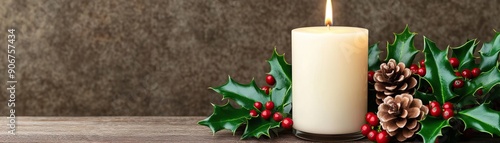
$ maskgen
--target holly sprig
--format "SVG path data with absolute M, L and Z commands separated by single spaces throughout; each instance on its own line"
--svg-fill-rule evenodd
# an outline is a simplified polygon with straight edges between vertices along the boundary
M 420 135 L 424 142 L 433 142 L 442 136 L 451 136 L 448 138 L 454 138 L 466 129 L 472 129 L 492 135 L 500 136 L 500 111 L 494 110 L 492 101 L 500 97 L 500 73 L 498 60 L 500 52 L 500 32 L 495 32 L 494 38 L 489 42 L 484 43 L 478 53 L 475 53 L 478 43 L 476 39 L 469 40 L 457 47 L 448 47 L 443 50 L 437 47 L 435 43 L 428 38 L 424 36 L 424 46 L 422 51 L 417 50 L 413 44 L 416 33 L 410 31 L 407 25 L 403 32 L 394 34 L 395 38 L 393 42 L 386 47 L 387 54 L 384 60 L 380 60 L 380 50 L 377 43 L 369 47 L 368 70 L 373 71 L 378 70 L 381 63 L 385 63 L 391 58 L 408 66 L 415 65 L 414 59 L 417 54 L 422 54 L 426 57 L 420 63 L 420 68 L 426 69 L 412 75 L 418 78 L 418 89 L 413 96 L 422 100 L 424 104 L 431 102 L 441 105 L 448 105 L 455 106 L 442 111 L 448 113 L 442 117 L 432 114 L 420 121 L 420 129 L 416 134 Z M 224 99 L 229 99 L 225 105 L 213 105 L 214 110 L 212 115 L 197 123 L 209 127 L 214 134 L 218 131 L 228 129 L 234 134 L 239 127 L 245 127 L 241 140 L 253 137 L 259 138 L 263 135 L 271 138 L 271 133 L 277 134 L 284 121 L 252 116 L 252 111 L 263 113 L 261 109 L 255 107 L 255 102 L 264 103 L 270 101 L 275 104 L 271 112 L 280 113 L 285 117 L 291 117 L 291 86 L 292 82 L 291 65 L 287 63 L 283 55 L 278 54 L 275 49 L 271 58 L 267 60 L 272 69 L 268 74 L 274 78 L 275 82 L 268 92 L 261 90 L 253 79 L 247 84 L 240 84 L 230 77 L 223 86 L 209 88 L 222 95 Z M 374 84 L 369 82 L 368 99 L 368 111 L 376 111 Z M 461 62 L 455 66 L 450 64 L 451 57 Z M 476 69 L 477 75 L 469 76 L 468 69 Z M 240 106 L 235 107 L 228 103 L 230 99 Z
M 413 63 L 414 58 L 417 53 L 421 53 L 425 56 L 424 61 L 425 65 L 420 65 L 426 69 L 424 75 L 419 77 L 419 90 L 413 95 L 425 101 L 436 101 L 441 105 L 448 102 L 456 106 L 453 117 L 446 119 L 440 116 L 436 117 L 432 116 L 428 116 L 420 122 L 421 126 L 421 130 L 416 133 L 421 136 L 424 142 L 433 142 L 440 136 L 446 135 L 442 131 L 449 128 L 462 132 L 466 129 L 470 128 L 493 135 L 500 136 L 500 112 L 492 109 L 490 102 L 494 99 L 500 97 L 500 86 L 500 75 L 498 58 L 500 51 L 500 33 L 497 31 L 492 41 L 484 43 L 482 47 L 479 51 L 479 57 L 474 56 L 474 52 L 478 44 L 476 39 L 466 41 L 465 43 L 457 47 L 448 47 L 444 50 L 440 50 L 435 43 L 426 37 L 424 37 L 424 46 L 423 51 L 414 50 L 413 39 L 416 34 L 410 31 L 407 25 L 402 33 L 395 34 L 395 41 L 387 46 L 387 56 L 384 61 L 379 61 L 378 53 L 381 53 L 376 45 L 369 47 L 369 70 L 378 70 L 378 65 L 391 59 L 404 63 L 408 66 Z M 477 77 L 471 78 L 459 77 L 455 73 L 474 68 L 479 68 L 481 72 Z M 458 67 L 454 67 L 449 63 L 450 54 L 461 62 Z M 457 80 L 463 81 L 463 87 L 455 88 L 452 83 Z M 456 125 L 464 125 L 464 128 L 454 127 L 450 122 L 461 122 Z M 372 91 L 368 96 L 375 96 Z M 427 90 L 430 86 L 431 91 Z M 478 60 L 482 62 L 475 63 Z
M 287 63 L 283 55 L 278 54 L 275 48 L 271 58 L 267 60 L 272 70 L 267 74 L 272 76 L 275 80 L 274 87 L 270 88 L 269 96 L 265 91 L 258 87 L 253 79 L 249 84 L 242 84 L 229 77 L 227 82 L 223 85 L 209 88 L 216 92 L 223 95 L 223 99 L 229 99 L 225 105 L 216 105 L 212 104 L 214 108 L 213 114 L 203 120 L 199 121 L 198 124 L 209 127 L 214 134 L 218 131 L 225 129 L 230 130 L 234 134 L 239 127 L 245 125 L 245 130 L 240 139 L 246 139 L 252 137 L 260 138 L 263 135 L 271 138 L 271 133 L 278 133 L 283 120 L 277 121 L 274 119 L 266 119 L 259 117 L 253 117 L 250 115 L 250 111 L 263 112 L 263 109 L 257 109 L 254 105 L 255 102 L 264 103 L 271 101 L 275 104 L 272 110 L 276 113 L 281 113 L 283 119 L 291 115 L 291 84 L 292 80 L 291 71 L 291 65 Z M 238 104 L 241 107 L 234 107 L 228 102 L 231 100 Z

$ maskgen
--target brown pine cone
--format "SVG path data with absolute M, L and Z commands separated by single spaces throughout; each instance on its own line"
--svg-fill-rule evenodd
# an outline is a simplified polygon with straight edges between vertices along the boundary
M 405 64 L 401 62 L 398 65 L 394 59 L 390 59 L 387 63 L 382 63 L 380 66 L 380 70 L 375 71 L 374 78 L 375 83 L 374 86 L 377 92 L 376 97 L 376 102 L 379 106 L 385 97 L 390 96 L 394 97 L 395 95 L 404 94 L 402 93 L 414 94 L 416 85 L 417 85 L 417 81 L 413 76 L 412 78 L 412 74 L 411 69 L 405 68 Z
M 414 99 L 412 95 L 405 93 L 400 95 L 396 95 L 394 98 L 390 96 L 386 97 L 383 101 L 383 103 L 378 106 L 378 110 L 377 115 L 379 117 L 382 128 L 387 131 L 390 136 L 396 136 L 397 141 L 403 141 L 409 138 L 411 138 L 420 127 L 419 121 L 425 118 L 429 110 L 427 106 L 423 105 L 421 100 L 416 98 Z

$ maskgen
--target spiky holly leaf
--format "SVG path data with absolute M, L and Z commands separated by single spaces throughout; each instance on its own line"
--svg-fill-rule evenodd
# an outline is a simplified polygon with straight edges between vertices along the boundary
M 291 101 L 291 97 L 290 94 L 287 94 L 289 89 L 291 89 L 292 77 L 291 72 L 292 68 L 290 64 L 287 63 L 284 57 L 284 53 L 283 55 L 278 54 L 276 50 L 277 49 L 274 49 L 272 57 L 267 61 L 269 64 L 271 68 L 271 70 L 268 74 L 272 75 L 275 79 L 276 81 L 275 85 L 272 89 L 271 98 L 275 105 L 275 107 L 279 108 L 278 112 L 286 113 L 290 114 L 291 104 L 290 106 Z
M 420 91 L 416 91 L 414 95 L 414 97 L 418 98 L 418 99 L 422 100 L 422 103 L 426 104 L 430 102 L 428 101 L 432 101 L 437 100 L 434 98 L 436 97 L 432 95 L 434 94 L 425 93 Z
M 451 85 L 453 81 L 457 78 L 454 73 L 452 68 L 448 61 L 447 55 L 448 53 L 448 48 L 444 51 L 440 50 L 436 47 L 435 43 L 424 37 L 424 47 L 426 74 L 423 78 L 425 80 L 429 83 L 433 90 L 433 94 L 435 95 L 437 101 L 441 103 L 441 104 L 456 96 L 451 89 Z
M 489 71 L 483 72 L 477 77 L 472 80 L 471 81 L 467 88 L 468 90 L 467 94 L 468 93 L 471 91 L 475 92 L 481 88 L 482 88 L 483 92 L 483 93 L 487 93 L 495 86 L 499 84 L 500 84 L 500 72 L 498 69 L 498 63 L 497 65 L 490 69 Z
M 458 47 L 455 47 L 451 48 L 453 53 L 453 57 L 455 57 L 459 60 L 460 64 L 459 65 L 458 70 L 461 71 L 464 69 L 471 69 L 475 67 L 475 57 L 473 56 L 473 52 L 474 52 L 477 45 L 476 40 L 469 40 L 464 44 Z
M 379 56 L 381 52 L 379 48 L 378 47 L 378 43 L 371 45 L 368 50 L 368 70 L 373 71 L 379 70 L 381 62 Z
M 417 33 L 410 32 L 409 29 L 408 25 L 407 25 L 402 33 L 397 34 L 393 34 L 395 35 L 395 39 L 393 43 L 391 44 L 387 43 L 387 55 L 385 61 L 387 61 L 390 59 L 395 59 L 397 63 L 402 62 L 407 66 L 411 65 L 414 58 L 418 52 L 419 51 L 415 48 L 413 43 L 415 34 Z
M 496 86 L 494 87 L 489 91 L 491 92 L 485 93 L 489 95 L 485 96 L 484 102 L 485 101 L 489 101 L 494 100 L 500 97 L 500 86 Z
M 286 62 L 285 57 L 284 59 L 284 54 L 281 55 L 277 53 L 276 49 L 274 49 L 273 54 L 271 58 L 267 60 L 271 68 L 271 71 L 269 72 L 276 80 L 275 88 L 282 89 L 280 88 L 284 88 L 286 89 L 291 85 L 292 81 L 292 76 L 291 72 L 292 70 L 292 66 Z
M 291 91 L 292 87 L 291 85 L 287 90 L 284 90 L 280 89 L 279 92 L 273 92 L 273 96 L 278 96 L 283 98 L 282 101 L 285 101 L 281 103 L 283 104 L 278 105 L 277 103 L 276 106 L 277 110 L 275 111 L 287 114 L 291 114 L 292 90 Z M 284 91 L 286 93 L 281 93 Z
M 266 120 L 265 120 L 262 118 L 253 118 L 250 120 L 248 120 L 248 122 L 246 126 L 246 128 L 241 138 L 242 139 L 246 139 L 252 137 L 260 138 L 261 135 L 266 135 L 264 136 L 270 137 L 269 133 L 270 129 L 279 127 L 280 126 L 280 122 L 277 122 L 272 119 Z
M 457 103 L 460 106 L 470 105 L 475 104 L 479 104 L 479 103 L 474 96 L 475 93 L 480 89 L 485 93 L 489 93 L 495 86 L 500 84 L 500 72 L 498 69 L 498 63 L 497 65 L 490 69 L 490 71 L 484 72 L 483 72 L 477 77 L 470 81 L 465 81 L 464 88 L 458 89 L 455 90 L 455 92 L 460 94 L 461 95 Z M 500 95 L 491 94 L 491 95 L 486 97 L 482 102 L 483 103 L 487 103 L 496 98 Z
M 229 102 L 224 105 L 220 106 L 212 104 L 214 108 L 214 113 L 205 119 L 198 122 L 199 125 L 203 125 L 209 127 L 213 133 L 214 133 L 223 129 L 228 129 L 232 131 L 234 133 L 239 126 L 244 123 L 249 119 L 252 117 L 249 114 L 249 110 L 247 110 L 243 108 L 239 108 L 237 109 L 231 106 Z
M 446 127 L 451 127 L 448 121 L 449 120 L 444 120 L 440 118 L 429 117 L 429 116 L 424 119 L 425 120 L 420 121 L 421 125 L 421 129 L 416 133 L 419 135 L 423 138 L 424 143 L 434 143 L 438 136 L 442 136 L 442 134 L 441 130 Z
M 481 71 L 488 71 L 492 68 L 497 64 L 498 57 L 500 52 L 500 32 L 496 32 L 496 34 L 495 36 L 490 42 L 484 43 L 480 51 L 479 52 L 481 57 L 481 61 L 480 66 Z
M 262 103 L 268 102 L 270 98 L 257 86 L 254 80 L 252 80 L 250 84 L 241 84 L 237 82 L 236 82 L 230 77 L 229 76 L 228 82 L 225 84 L 221 86 L 213 88 L 210 89 L 212 89 L 217 92 L 217 93 L 222 94 L 224 99 L 231 99 L 233 100 L 247 110 L 254 109 L 253 104 L 257 101 L 258 101 Z
M 479 131 L 487 133 L 491 135 L 496 135 L 500 136 L 500 112 L 489 108 L 487 104 L 480 104 L 482 105 L 469 109 L 460 111 L 456 116 L 458 119 L 462 120 L 465 124 L 465 128 L 472 128 Z

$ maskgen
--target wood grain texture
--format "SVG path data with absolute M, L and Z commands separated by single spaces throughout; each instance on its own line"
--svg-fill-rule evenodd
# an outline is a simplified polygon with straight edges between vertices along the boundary
M 122 116 L 118 117 L 113 117 L 17 117 L 17 135 L 10 135 L 5 131 L 0 133 L 0 142 L 243 142 L 239 139 L 243 131 L 239 131 L 234 135 L 229 131 L 225 130 L 217 132 L 214 136 L 207 127 L 198 125 L 197 122 L 206 117 L 168 117 L 140 116 Z M 296 138 L 289 132 L 281 133 L 279 138 L 270 139 L 265 137 L 257 139 L 242 140 L 245 142 L 306 142 Z M 499 142 L 499 138 L 481 138 L 473 142 Z M 2 123 L 7 123 L 7 118 L 1 118 Z M 367 139 L 355 142 L 364 142 L 369 143 Z

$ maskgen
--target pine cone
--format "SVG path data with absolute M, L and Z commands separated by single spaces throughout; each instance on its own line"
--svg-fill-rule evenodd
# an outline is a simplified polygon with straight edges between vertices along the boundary
M 394 98 L 390 96 L 386 97 L 383 101 L 383 103 L 378 106 L 378 110 L 377 115 L 379 117 L 382 128 L 387 131 L 390 136 L 396 136 L 398 141 L 403 141 L 413 136 L 415 132 L 419 130 L 420 126 L 419 120 L 425 118 L 429 110 L 427 106 L 423 105 L 421 100 L 416 98 L 414 99 L 412 95 L 405 93 L 400 95 L 396 95 Z
M 374 80 L 375 82 L 374 87 L 377 92 L 376 97 L 376 101 L 377 105 L 380 105 L 385 97 L 390 96 L 394 97 L 395 95 L 404 94 L 402 93 L 414 94 L 416 85 L 417 85 L 417 81 L 413 76 L 412 78 L 412 74 L 411 69 L 405 68 L 405 64 L 401 62 L 398 65 L 394 59 L 390 59 L 387 63 L 382 63 L 380 66 L 380 70 L 377 70 L 374 75 Z

